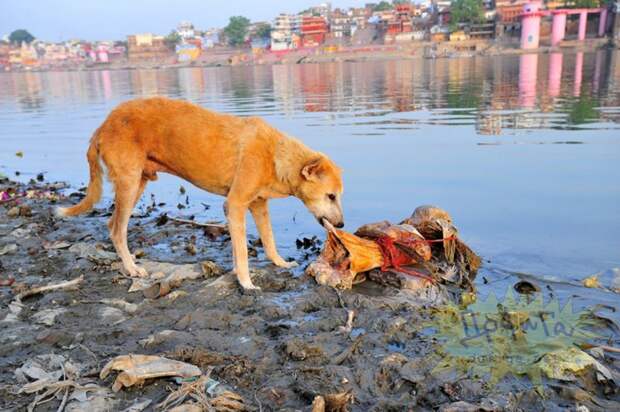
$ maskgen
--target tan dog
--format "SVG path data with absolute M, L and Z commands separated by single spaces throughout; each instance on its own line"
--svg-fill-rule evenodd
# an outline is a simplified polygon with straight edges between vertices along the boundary
M 158 172 L 166 172 L 182 178 L 207 191 L 227 197 L 227 215 L 232 242 L 235 269 L 240 285 L 246 289 L 255 289 L 249 274 L 245 219 L 247 208 L 251 211 L 260 235 L 266 255 L 276 266 L 288 268 L 296 266 L 296 262 L 287 262 L 278 254 L 272 232 L 267 203 L 270 198 L 293 196 L 299 198 L 319 221 L 326 219 L 336 227 L 343 227 L 341 199 L 343 189 L 340 169 L 325 155 L 311 150 L 297 140 L 287 137 L 258 118 L 243 118 L 215 113 L 186 102 L 161 98 L 148 98 L 126 102 L 115 108 L 93 135 L 87 154 L 90 171 L 90 180 L 86 196 L 80 203 L 72 207 L 58 209 L 58 216 L 74 216 L 90 210 L 102 195 L 102 174 L 101 161 L 107 168 L 109 177 L 115 189 L 115 210 L 108 224 L 112 241 L 126 271 L 132 276 L 147 276 L 146 270 L 136 265 L 127 247 L 127 226 L 133 208 L 141 196 L 148 180 L 156 180 Z

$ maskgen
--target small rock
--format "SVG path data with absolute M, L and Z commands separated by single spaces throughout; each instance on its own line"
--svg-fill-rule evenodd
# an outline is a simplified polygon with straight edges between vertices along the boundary
M 100 322 L 106 325 L 115 325 L 121 323 L 126 320 L 126 318 L 122 310 L 112 307 L 107 306 L 100 309 L 98 314 Z
M 32 315 L 32 320 L 36 323 L 51 326 L 54 324 L 57 316 L 67 311 L 66 309 L 60 308 L 55 308 L 53 309 L 45 309 L 38 312 Z
M 124 311 L 130 314 L 134 313 L 138 310 L 139 306 L 139 305 L 131 303 L 128 302 L 121 299 L 102 299 L 101 302 L 102 303 L 115 307 Z
M 188 328 L 191 323 L 192 318 L 192 314 L 186 314 L 180 319 L 179 319 L 175 325 L 175 329 L 178 330 L 184 330 Z
M 166 296 L 166 299 L 172 302 L 173 301 L 180 297 L 185 296 L 189 293 L 186 292 L 181 290 L 175 290 Z
M 185 248 L 185 249 L 189 254 L 193 256 L 196 255 L 197 251 L 197 250 L 196 246 L 192 243 L 188 243 Z
M 163 330 L 144 339 L 139 340 L 138 343 L 144 348 L 152 346 L 158 345 L 164 342 L 169 338 L 175 335 L 177 332 L 170 330 Z
M 36 336 L 36 340 L 41 343 L 62 347 L 70 345 L 73 341 L 73 335 L 69 334 L 62 331 L 50 329 L 46 329 L 41 332 Z
M 212 261 L 204 261 L 202 262 L 201 263 L 201 268 L 205 278 L 220 276 L 224 273 L 224 272 L 223 268 L 222 268 L 214 262 Z
M 525 280 L 521 280 L 523 281 L 518 282 L 513 286 L 516 291 L 520 294 L 532 294 L 538 292 L 540 292 L 540 288 L 538 286 L 531 282 Z
M 0 248 L 0 256 L 7 254 L 13 253 L 18 250 L 18 248 L 17 244 L 7 244 Z
M 25 205 L 23 205 L 19 207 L 19 216 L 24 217 L 31 217 L 32 215 L 32 210 L 29 206 Z

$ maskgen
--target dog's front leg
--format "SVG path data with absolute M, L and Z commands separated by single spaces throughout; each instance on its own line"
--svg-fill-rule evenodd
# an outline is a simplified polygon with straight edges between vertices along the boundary
M 279 254 L 276 247 L 269 215 L 268 205 L 266 199 L 259 198 L 250 204 L 250 210 L 256 224 L 266 256 L 278 267 L 289 268 L 297 267 L 297 263 L 293 261 L 291 262 L 285 261 Z
M 227 202 L 227 214 L 232 244 L 234 263 L 234 269 L 240 284 L 244 289 L 261 289 L 252 283 L 249 272 L 248 253 L 246 235 L 246 221 L 245 217 L 247 210 L 247 206 L 241 203 L 230 201 Z

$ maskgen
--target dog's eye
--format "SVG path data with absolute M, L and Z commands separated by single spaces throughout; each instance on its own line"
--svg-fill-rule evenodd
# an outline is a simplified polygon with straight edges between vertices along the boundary
M 329 194 L 327 195 L 328 197 L 331 201 L 335 201 L 336 199 L 336 195 L 334 194 Z

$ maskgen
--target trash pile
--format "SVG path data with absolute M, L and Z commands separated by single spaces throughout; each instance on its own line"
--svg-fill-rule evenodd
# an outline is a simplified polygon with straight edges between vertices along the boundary
M 447 212 L 435 206 L 419 206 L 410 217 L 396 225 L 386 221 L 364 225 L 353 234 L 335 228 L 326 221 L 327 239 L 323 249 L 317 260 L 309 265 L 305 272 L 315 278 L 317 283 L 343 289 L 350 289 L 354 284 L 362 282 L 369 278 L 379 283 L 392 285 L 405 289 L 416 290 L 428 288 L 435 288 L 439 285 L 452 286 L 462 290 L 473 291 L 473 282 L 481 263 L 480 259 L 458 236 L 458 232 Z
M 605 271 L 567 285 L 495 270 L 490 264 L 479 270 L 480 258 L 460 239 L 449 215 L 436 207 L 421 207 L 399 224 L 384 222 L 365 225 L 353 234 L 329 227 L 327 243 L 321 245 L 316 237 L 297 240 L 297 254 L 288 249 L 286 257 L 309 263 L 319 282 L 346 289 L 366 279 L 373 281 L 345 292 L 316 285 L 315 279 L 268 264 L 259 241 L 250 234 L 249 247 L 253 281 L 263 290 L 258 294 L 242 291 L 232 270 L 230 239 L 221 223 L 197 223 L 187 209 L 180 215 L 152 196 L 131 219 L 129 242 L 140 264 L 150 272 L 147 278 L 130 278 L 123 275 L 106 226 L 111 211 L 107 206 L 71 220 L 58 220 L 53 214 L 53 202 L 82 197 L 84 190 L 63 189 L 67 185 L 34 179 L 28 184 L 0 178 L 0 410 L 118 411 L 182 411 L 301 410 L 305 411 L 432 410 L 530 410 L 534 404 L 554 411 L 573 406 L 579 411 L 620 410 L 620 325 L 616 295 L 620 289 L 620 269 Z M 481 297 L 487 288 L 500 289 L 500 282 L 518 292 L 524 304 Z M 582 297 L 580 312 L 548 302 L 546 298 L 567 294 Z M 478 270 L 480 294 L 463 304 Z M 463 295 L 460 303 L 444 304 L 441 299 L 453 292 Z M 539 381 L 515 372 L 536 372 Z M 460 353 L 463 338 L 468 343 L 467 354 Z M 573 329 L 582 331 L 583 340 L 577 340 Z M 494 376 L 502 379 L 497 385 L 489 383 Z M 590 326 L 599 338 L 589 338 Z M 181 190 L 182 204 L 190 206 Z

